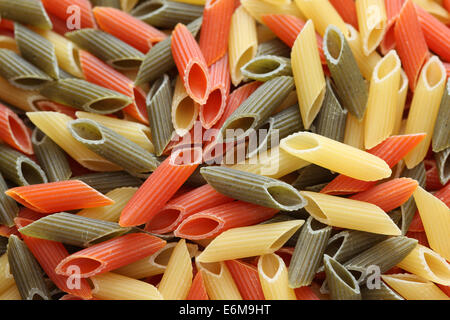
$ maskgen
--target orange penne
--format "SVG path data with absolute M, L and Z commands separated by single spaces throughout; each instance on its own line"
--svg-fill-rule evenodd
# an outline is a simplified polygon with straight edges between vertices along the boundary
M 351 199 L 368 202 L 376 205 L 386 212 L 388 212 L 398 207 L 404 203 L 410 198 L 417 187 L 418 183 L 416 180 L 408 178 L 397 178 L 378 185 L 371 188 L 370 189 L 350 197 Z
M 87 81 L 118 92 L 132 98 L 134 102 L 122 110 L 141 122 L 148 124 L 148 117 L 145 93 L 141 88 L 134 86 L 133 81 L 100 60 L 93 55 L 86 51 L 80 49 L 79 54 L 80 65 L 84 76 Z
M 226 54 L 209 68 L 209 72 L 211 84 L 209 97 L 208 98 L 206 104 L 200 106 L 199 114 L 201 123 L 205 129 L 210 129 L 214 124 L 218 122 L 224 113 L 230 89 L 231 81 L 230 75 L 228 54 Z
M 48 100 L 40 100 L 35 102 L 36 107 L 40 110 L 43 111 L 50 111 L 59 112 L 69 116 L 70 117 L 74 119 L 76 119 L 76 112 L 79 111 L 79 110 L 69 106 L 64 105 Z
M 80 209 L 107 206 L 115 203 L 114 201 L 105 196 L 82 181 L 76 180 L 55 182 L 18 187 L 7 190 L 5 193 L 21 204 L 32 210 L 43 213 L 53 213 Z
M 209 298 L 207 294 L 205 285 L 203 279 L 202 272 L 197 272 L 197 273 L 194 278 L 189 292 L 186 298 L 186 300 L 209 300 Z
M 445 61 L 450 62 L 450 29 L 440 21 L 432 15 L 420 7 L 416 5 L 415 7 L 417 14 L 418 19 L 420 23 L 426 42 L 430 50 L 437 54 L 441 59 Z
M 271 14 L 262 16 L 262 19 L 264 22 L 277 36 L 281 40 L 287 45 L 292 48 L 293 45 L 298 35 L 301 31 L 305 25 L 305 22 L 296 16 L 279 14 Z M 323 40 L 321 36 L 316 32 L 317 43 L 320 57 L 322 64 L 326 65 L 326 59 L 323 50 Z
M 397 19 L 402 7 L 405 0 L 384 0 L 385 4 L 387 20 L 386 31 L 383 39 L 380 44 L 380 48 L 383 55 L 385 55 L 391 50 L 395 48 L 395 38 L 394 29 Z
M 70 267 L 75 266 L 79 268 L 80 272 L 79 276 L 82 278 L 90 277 L 116 269 L 152 255 L 166 245 L 166 241 L 154 236 L 144 233 L 132 233 L 126 235 L 96 244 L 90 247 L 77 252 L 65 258 L 56 266 L 55 270 L 57 274 L 69 276 L 72 273 Z
M 418 243 L 421 245 L 428 247 L 430 247 L 429 244 L 427 237 L 425 232 L 416 232 L 408 231 L 406 234 L 407 237 L 412 238 L 418 240 Z
M 209 67 L 224 56 L 228 49 L 228 41 L 232 15 L 234 11 L 235 4 L 235 0 L 207 0 L 204 9 L 202 27 L 200 33 L 199 46 Z
M 204 57 L 200 48 L 195 39 L 185 25 L 178 23 L 172 34 L 172 40 L 171 45 L 173 57 L 181 78 L 188 94 L 194 101 L 200 104 L 205 104 L 209 95 L 210 89 L 210 82 L 208 68 Z
M 450 286 L 440 285 L 442 284 L 436 284 L 449 298 L 450 296 Z M 450 11 L 450 1 L 448 1 L 449 5 L 449 7 L 447 7 L 447 10 Z M 443 0 L 446 1 L 448 0 Z
M 414 5 L 411 0 L 407 0 L 403 6 L 400 12 L 394 29 L 396 46 L 398 54 L 402 62 L 403 67 L 408 77 L 410 88 L 414 91 L 421 69 L 428 57 L 429 53 L 425 37 L 418 19 Z
M 352 25 L 354 28 L 358 30 L 358 23 L 356 11 L 355 1 L 353 0 L 330 0 L 330 2 L 345 22 Z M 392 0 L 388 0 L 386 1 L 390 1 Z
M 56 32 L 57 33 L 62 36 L 64 36 L 67 32 L 74 31 L 69 29 L 68 29 L 67 25 L 66 20 L 63 20 L 52 14 L 48 12 L 47 11 L 50 20 L 52 23 L 53 27 L 52 31 Z
M 64 245 L 58 242 L 21 235 L 26 245 L 50 279 L 58 288 L 64 292 L 74 295 L 83 299 L 88 299 L 92 298 L 91 289 L 86 279 L 71 280 L 66 276 L 57 274 L 55 271 L 56 266 L 64 259 L 70 255 Z M 24 227 L 33 222 L 33 220 L 22 218 L 16 218 L 15 221 L 18 228 Z
M 146 230 L 159 234 L 163 234 L 171 232 L 175 230 L 183 220 L 196 213 L 206 209 L 214 207 L 229 202 L 234 201 L 234 199 L 225 196 L 216 191 L 210 185 L 206 184 L 206 185 L 196 188 L 180 196 L 169 201 L 150 221 L 146 226 Z
M 407 135 L 403 135 L 391 136 L 373 148 L 367 151 L 368 152 L 383 159 L 389 166 L 391 168 L 395 165 L 407 154 L 413 149 L 425 138 L 426 134 L 411 134 Z M 332 195 L 342 195 L 355 193 L 367 190 L 377 182 L 367 182 L 351 178 L 341 174 L 324 187 L 320 192 Z
M 92 13 L 92 6 L 89 0 L 42 0 L 43 5 L 48 13 L 52 14 L 61 20 L 68 23 L 74 23 L 77 19 L 77 15 L 79 15 L 80 27 L 83 28 L 95 28 L 96 26 L 94 17 Z
M 297 300 L 320 300 L 317 296 L 312 290 L 310 286 L 304 286 L 302 287 L 301 287 L 294 289 L 296 296 Z
M 272 218 L 279 210 L 265 207 L 241 201 L 234 201 L 210 208 L 194 214 L 182 221 L 174 232 L 175 236 L 191 240 L 195 240 L 210 239 L 215 237 L 228 229 L 248 226 L 253 225 Z
M 3 19 L 1 20 L 0 21 L 0 29 L 12 31 L 14 31 L 14 22 L 10 20 L 1 18 Z
M 173 152 L 167 159 L 163 161 L 138 190 L 123 210 L 119 222 L 120 226 L 136 226 L 149 222 L 160 211 L 195 170 L 198 166 L 201 160 L 201 151 L 194 150 L 193 161 L 184 161 L 180 163 L 177 158 L 179 156 L 183 157 L 187 153 L 185 148 Z
M 0 141 L 3 141 L 12 147 L 26 154 L 30 155 L 34 154 L 31 142 L 30 131 L 16 113 L 15 113 L 10 109 L 0 103 Z
M 442 188 L 445 187 L 441 184 L 439 176 L 439 171 L 437 167 L 436 161 L 434 159 L 432 160 L 424 160 L 425 167 L 426 171 L 426 189 L 429 190 L 437 190 Z
M 230 272 L 237 287 L 244 301 L 245 300 L 265 300 L 264 294 L 262 290 L 258 272 L 256 267 L 252 265 L 243 262 L 239 260 L 226 260 L 225 263 Z
M 102 30 L 113 35 L 133 47 L 144 53 L 148 52 L 154 43 L 160 42 L 168 36 L 157 29 L 125 12 L 111 7 L 95 7 L 93 10 L 94 15 L 99 26 Z

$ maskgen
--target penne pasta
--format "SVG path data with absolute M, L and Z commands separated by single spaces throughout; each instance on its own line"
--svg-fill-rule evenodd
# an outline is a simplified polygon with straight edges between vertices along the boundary
M 435 284 L 420 277 L 412 274 L 394 274 L 392 275 L 382 275 L 383 282 L 385 282 L 407 300 L 449 300 L 449 297 L 443 292 Z
M 84 175 L 77 176 L 72 179 L 79 180 L 89 185 L 93 188 L 102 193 L 105 194 L 117 188 L 128 187 L 138 187 L 142 184 L 141 180 L 128 174 L 128 173 L 121 171 L 116 172 L 108 172 L 92 173 Z
M 22 23 L 38 27 L 42 29 L 52 29 L 52 23 L 49 18 L 45 9 L 41 1 L 29 0 L 19 0 L 15 1 L 11 0 L 2 0 L 0 3 L 0 9 L 1 15 L 3 19 L 8 19 Z
M 432 138 L 432 148 L 434 152 L 439 152 L 445 149 L 450 147 L 450 138 L 448 132 L 448 125 L 450 109 L 450 82 L 447 75 L 447 82 L 445 87 L 444 92 L 440 105 L 438 115 L 436 121 Z
M 354 28 L 358 28 L 358 21 L 357 17 L 355 1 L 347 0 L 331 0 L 329 1 L 336 10 L 340 16 L 341 16 L 345 23 L 347 23 L 353 26 Z
M 199 109 L 200 108 L 199 104 L 192 99 L 188 94 L 183 83 L 182 78 L 178 77 L 177 78 L 173 96 L 172 103 L 172 122 L 176 133 L 181 137 L 188 133 L 194 126 L 195 121 L 198 117 Z
M 224 262 L 206 263 L 200 262 L 197 257 L 196 262 L 198 272 L 202 273 L 207 294 L 211 300 L 242 300 L 242 297 L 235 283 L 229 270 Z
M 240 3 L 252 17 L 260 23 L 264 23 L 262 16 L 269 14 L 281 14 L 292 15 L 300 18 L 305 20 L 305 17 L 294 1 L 287 1 L 283 4 L 275 4 L 269 1 L 250 0 L 242 0 Z
M 380 44 L 385 34 L 386 30 L 387 20 L 385 4 L 383 0 L 356 0 L 355 4 L 358 21 L 359 30 L 361 34 L 363 51 L 366 56 L 370 55 Z
M 34 154 L 33 149 L 31 142 L 31 138 L 28 129 L 18 115 L 9 108 L 4 105 L 0 103 L 0 140 L 6 143 L 13 148 L 22 152 L 28 155 Z
M 284 58 L 275 56 L 256 56 L 241 68 L 242 75 L 247 78 L 258 81 L 267 81 L 275 77 L 280 76 L 292 76 L 292 71 L 290 61 L 288 58 Z
M 201 272 L 197 272 L 192 283 L 190 290 L 187 297 L 186 296 L 186 300 L 209 300 L 209 298 L 207 294 L 205 284 L 203 278 L 203 276 Z
M 76 23 L 71 15 L 76 11 L 79 15 L 79 20 L 80 28 L 92 28 L 96 26 L 94 17 L 92 13 L 92 6 L 90 0 L 42 0 L 42 3 L 46 11 L 50 14 L 64 21 L 67 21 L 68 25 Z M 75 11 L 72 6 L 77 6 L 77 10 Z M 96 5 L 100 5 L 95 3 L 94 3 Z
M 252 265 L 246 263 L 239 260 L 226 260 L 225 263 L 233 278 L 235 283 L 238 288 L 243 300 L 265 300 L 264 294 L 262 289 L 258 271 L 256 267 Z
M 359 285 L 352 273 L 346 269 L 343 265 L 327 255 L 325 255 L 323 260 L 325 268 L 326 278 L 330 288 L 330 295 L 331 299 L 336 300 L 361 300 L 361 294 Z
M 296 296 L 294 290 L 289 286 L 288 279 L 288 271 L 286 265 L 280 257 L 274 253 L 259 256 L 258 263 L 258 273 L 263 293 L 266 300 L 296 300 Z

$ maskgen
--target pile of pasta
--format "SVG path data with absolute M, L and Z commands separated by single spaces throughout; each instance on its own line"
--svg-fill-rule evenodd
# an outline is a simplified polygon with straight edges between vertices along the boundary
M 395 300 L 450 299 L 450 133 L 449 129 L 450 111 L 450 0 L 65 0 L 0 0 L 0 299 L 120 300 L 124 299 L 173 300 Z M 257 138 L 256 148 L 250 148 L 251 133 L 264 128 L 266 135 Z M 242 148 L 244 159 L 234 159 Z M 208 137 L 209 128 L 217 134 Z

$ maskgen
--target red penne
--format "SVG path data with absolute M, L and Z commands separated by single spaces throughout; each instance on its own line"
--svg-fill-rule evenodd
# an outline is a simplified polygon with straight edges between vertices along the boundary
M 175 236 L 187 239 L 193 240 L 210 239 L 215 237 L 228 229 L 253 225 L 269 219 L 275 215 L 279 210 L 260 206 L 242 201 L 234 201 L 198 212 L 183 220 L 174 232 Z
M 419 213 L 417 209 L 409 227 L 408 231 L 415 232 L 424 232 L 425 230 Z
M 168 36 L 157 29 L 125 12 L 111 7 L 94 7 L 93 12 L 96 20 L 100 28 L 104 31 L 113 35 L 133 47 L 144 53 L 148 52 L 154 43 L 160 42 Z
M 21 237 L 21 235 L 18 231 L 16 226 L 9 227 L 4 225 L 0 225 L 0 236 L 7 237 L 8 239 L 10 235 L 15 235 L 19 237 Z
M 437 286 L 449 297 L 450 297 L 450 286 L 447 286 L 439 284 L 436 283 Z M 449 10 L 449 8 L 446 9 Z
M 107 206 L 115 203 L 114 201 L 105 196 L 82 181 L 76 180 L 70 180 L 66 181 L 62 181 L 18 187 L 7 190 L 5 193 L 21 204 L 32 210 L 43 213 L 53 213 L 80 209 Z
M 41 101 L 37 101 L 34 103 L 39 110 L 44 111 L 53 111 L 62 113 L 67 115 L 74 119 L 76 119 L 76 113 L 78 110 L 69 106 L 64 105 L 48 100 L 39 100 Z
M 175 230 L 183 220 L 196 213 L 209 208 L 215 207 L 222 204 L 234 201 L 234 199 L 224 196 L 211 187 L 210 185 L 206 184 L 169 201 L 162 210 L 158 212 L 146 226 L 146 230 L 154 233 L 161 234 L 169 233 Z
M 30 131 L 16 113 L 15 113 L 10 109 L 0 103 L 0 141 L 3 141 L 12 147 L 28 155 L 32 155 L 34 153 L 33 151 L 30 134 Z
M 450 183 L 447 183 L 443 188 L 435 192 L 434 195 L 436 197 L 442 201 L 450 208 Z
M 194 278 L 189 292 L 186 298 L 186 300 L 209 300 L 209 298 L 207 294 L 205 285 L 203 279 L 202 272 L 197 272 Z
M 391 169 L 395 165 L 407 154 L 419 144 L 425 137 L 425 133 L 420 134 L 414 134 L 391 136 L 373 148 L 367 151 L 369 153 L 379 157 L 385 161 Z M 364 191 L 375 185 L 376 182 L 368 182 L 355 179 L 343 175 L 339 175 L 322 189 L 320 192 L 333 195 L 345 195 Z
M 207 64 L 200 48 L 195 39 L 185 25 L 179 23 L 176 26 L 172 34 L 172 40 L 171 45 L 173 57 L 181 78 L 188 94 L 194 101 L 202 105 L 206 103 L 210 92 L 210 79 Z
M 257 268 L 254 266 L 238 260 L 226 260 L 225 263 L 230 272 L 243 299 L 244 300 L 265 300 L 258 274 Z
M 445 61 L 450 62 L 450 29 L 436 18 L 432 15 L 420 7 L 416 5 L 415 7 L 417 14 L 418 19 L 420 23 L 426 42 L 430 50 L 437 54 L 441 59 Z
M 443 7 L 449 12 L 450 12 L 450 0 L 443 0 L 442 3 Z
M 10 20 L 6 19 L 1 19 L 0 22 L 0 29 L 2 29 L 12 31 L 14 32 L 14 22 Z
M 195 170 L 201 161 L 201 151 L 194 150 L 190 158 L 194 161 L 179 161 L 177 157 L 185 155 L 186 151 L 177 150 L 165 160 L 159 166 L 150 176 L 138 190 L 122 211 L 119 223 L 122 226 L 137 226 L 148 222 L 160 211 Z
M 292 257 L 295 247 L 283 247 L 276 251 L 275 253 L 282 258 L 286 266 L 289 267 Z
M 433 160 L 424 160 L 424 163 L 426 171 L 426 189 L 430 191 L 436 190 L 440 189 L 444 187 L 441 183 L 439 177 L 439 171 L 436 164 L 436 162 L 433 158 Z
M 170 141 L 163 153 L 168 155 L 175 150 L 183 149 L 188 148 L 202 148 L 203 143 L 203 139 L 204 129 L 200 121 L 196 120 L 191 130 L 181 137 L 177 135 Z
M 414 5 L 411 0 L 407 0 L 403 6 L 400 12 L 394 29 L 396 46 L 398 54 L 401 60 L 404 69 L 409 81 L 409 85 L 412 91 L 414 91 L 421 69 L 428 57 L 429 53 L 425 37 L 418 19 Z
M 330 0 L 330 2 L 345 22 L 352 25 L 357 31 L 358 29 L 358 23 L 356 11 L 355 1 L 353 0 Z M 389 1 L 391 0 L 386 0 Z
M 122 110 L 144 124 L 148 124 L 148 115 L 146 107 L 146 101 L 145 92 L 139 87 L 135 87 L 132 81 L 122 74 L 106 64 L 88 52 L 80 49 L 79 54 L 80 64 L 83 74 L 87 81 L 118 92 L 132 98 L 134 102 Z
M 55 269 L 62 260 L 70 255 L 64 245 L 58 242 L 22 235 L 23 240 L 44 271 L 56 286 L 62 291 L 84 299 L 88 299 L 92 298 L 92 295 L 90 286 L 86 279 L 77 278 L 71 279 L 68 277 L 74 273 L 71 272 L 67 275 L 60 275 L 55 272 Z M 18 228 L 21 228 L 33 222 L 33 220 L 22 218 L 16 218 L 15 221 Z
M 69 29 L 67 26 L 66 20 L 63 20 L 54 15 L 47 12 L 50 20 L 52 23 L 53 27 L 52 31 L 56 32 L 57 33 L 62 36 L 63 36 L 68 32 L 73 31 L 73 29 Z
M 224 56 L 228 49 L 228 41 L 232 15 L 234 11 L 234 0 L 207 0 L 204 9 L 202 27 L 200 33 L 199 46 L 209 67 Z
M 425 232 L 416 232 L 408 231 L 406 234 L 406 236 L 410 238 L 417 239 L 419 244 L 424 246 L 429 247 L 429 243 Z
M 55 270 L 57 274 L 69 276 L 71 274 L 70 267 L 77 266 L 80 271 L 79 277 L 83 278 L 90 277 L 116 269 L 134 262 L 149 256 L 161 249 L 165 246 L 166 241 L 154 236 L 144 233 L 133 233 L 96 244 L 90 247 L 77 252 L 60 261 Z
M 40 213 L 37 212 L 25 207 L 22 207 L 19 212 L 18 215 L 19 218 L 23 218 L 29 220 L 35 221 L 45 216 L 44 214 Z
M 386 212 L 388 212 L 400 206 L 410 198 L 417 187 L 418 183 L 416 180 L 408 178 L 397 178 L 375 186 L 367 190 L 350 197 L 350 199 L 362 201 L 374 204 L 376 205 Z
M 80 24 L 79 28 L 95 28 L 96 26 L 94 17 L 92 13 L 92 6 L 89 0 L 41 0 L 47 12 L 54 15 L 61 20 L 69 22 L 74 24 L 74 30 L 76 27 L 75 25 L 78 20 Z
M 230 83 L 231 79 L 230 76 L 228 55 L 226 53 L 224 56 L 212 65 L 209 69 L 211 88 L 206 104 L 200 106 L 199 115 L 201 123 L 205 129 L 209 129 L 220 120 L 225 110 L 230 89 Z
M 305 25 L 305 22 L 296 16 L 280 14 L 270 14 L 268 15 L 263 15 L 262 19 L 264 22 L 276 35 L 281 40 L 287 45 L 292 48 L 293 45 L 298 35 L 301 31 Z M 323 40 L 321 36 L 316 33 L 317 43 L 320 57 L 322 64 L 326 65 L 326 59 L 323 50 Z
M 385 55 L 391 50 L 395 48 L 395 38 L 394 29 L 397 19 L 402 7 L 405 0 L 385 0 L 385 5 L 387 20 L 387 24 L 385 34 L 380 44 L 381 54 Z
M 297 300 L 320 300 L 317 296 L 312 290 L 310 286 L 303 286 L 305 287 L 301 287 L 294 289 L 296 296 Z

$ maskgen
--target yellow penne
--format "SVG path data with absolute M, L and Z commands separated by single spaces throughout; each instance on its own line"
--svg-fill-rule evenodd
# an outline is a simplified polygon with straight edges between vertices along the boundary
M 388 235 L 401 235 L 401 231 L 394 222 L 382 209 L 375 205 L 367 202 L 359 201 L 320 193 L 305 191 L 300 192 L 306 198 L 308 202 L 305 208 L 315 219 L 323 223 L 331 226 Z
M 363 53 L 367 56 L 371 54 L 378 46 L 382 40 L 386 31 L 387 19 L 384 0 L 356 0 L 355 4 L 358 21 L 359 30 L 361 34 L 362 45 Z
M 398 92 L 397 97 L 397 103 L 395 119 L 395 123 L 393 133 L 395 135 L 401 134 L 400 130 L 402 125 L 403 115 L 404 110 L 408 91 L 408 86 L 409 82 L 405 72 L 401 69 L 400 83 Z
M 87 148 L 75 139 L 71 134 L 68 128 L 68 122 L 72 121 L 73 119 L 64 114 L 56 112 L 28 112 L 27 115 L 30 120 L 42 131 L 64 150 L 75 160 L 88 169 L 95 171 L 119 171 L 121 168 L 101 157 Z
M 314 23 L 315 28 L 320 35 L 324 36 L 327 27 L 331 24 L 337 27 L 344 35 L 348 35 L 347 27 L 345 23 L 339 14 L 328 0 L 294 0 L 300 10 L 306 17 L 307 19 L 311 19 Z
M 325 79 L 320 59 L 313 20 L 308 20 L 304 27 L 298 36 L 292 48 L 291 55 L 291 61 L 301 115 L 305 129 L 309 129 L 313 121 L 316 117 L 321 108 L 325 93 Z
M 280 147 L 287 152 L 302 159 L 328 169 L 356 179 L 367 181 L 374 181 L 389 177 L 392 172 L 387 163 L 380 158 L 369 153 L 320 135 L 308 132 L 298 132 L 287 137 L 281 140 Z
M 7 254 L 5 252 L 0 258 L 0 294 L 2 294 L 10 287 L 15 284 L 14 278 L 10 272 Z
M 173 96 L 172 105 L 172 120 L 176 133 L 180 136 L 184 136 L 194 125 L 194 123 L 198 116 L 199 112 L 199 104 L 194 101 L 188 94 L 186 90 L 183 82 L 181 78 L 177 77 L 176 83 Z
M 131 198 L 132 198 L 138 189 L 133 187 L 125 187 L 121 188 L 117 188 L 105 194 L 105 196 L 113 200 L 114 204 L 108 206 L 93 208 L 84 209 L 77 213 L 78 215 L 94 219 L 109 221 L 114 222 L 118 222 L 122 211 Z
M 396 120 L 396 116 L 398 107 L 398 94 L 401 75 L 401 62 L 395 50 L 391 50 L 388 54 L 383 57 L 376 66 L 373 72 L 370 84 L 369 94 L 365 116 L 365 149 L 370 149 L 389 137 L 393 132 Z
M 284 222 L 274 223 L 229 229 L 218 236 L 213 240 L 197 258 L 198 262 L 214 262 L 255 256 L 272 253 L 281 248 L 286 241 L 303 225 L 304 220 L 293 220 Z
M 33 30 L 38 33 L 49 41 L 54 45 L 55 50 L 55 54 L 60 68 L 72 75 L 79 78 L 84 78 L 84 77 L 79 64 L 78 52 L 78 48 L 75 44 L 64 37 L 52 31 L 34 28 Z
M 247 12 L 243 6 L 240 6 L 232 15 L 229 37 L 229 55 L 230 71 L 232 83 L 236 86 L 244 79 L 240 68 L 255 57 L 257 52 L 257 32 L 256 23 L 253 17 Z
M 140 0 L 120 0 L 120 4 L 123 11 L 128 12 L 130 12 L 136 5 L 139 1 Z
M 18 290 L 17 286 L 14 284 L 8 288 L 0 294 L 0 300 L 22 300 L 22 298 L 19 291 Z
M 151 136 L 151 132 L 149 127 L 142 124 L 136 122 L 113 118 L 112 117 L 81 111 L 77 111 L 76 114 L 77 118 L 90 119 L 95 121 L 109 128 L 119 134 L 125 137 L 131 141 L 137 144 L 146 150 L 152 153 L 154 152 L 154 147 L 150 138 Z
M 165 271 L 158 288 L 165 300 L 185 300 L 189 292 L 191 285 L 192 285 L 193 271 L 190 254 L 186 245 L 186 241 L 182 238 L 175 247 L 168 263 Z
M 224 262 L 206 263 L 200 262 L 196 260 L 197 269 L 202 273 L 204 284 L 208 295 L 211 300 L 242 300 L 241 295 L 236 285 L 230 272 Z
M 279 5 L 265 1 L 257 0 L 241 0 L 241 4 L 251 16 L 255 19 L 260 23 L 265 24 L 262 20 L 262 15 L 273 14 L 284 14 L 296 16 L 304 20 L 305 20 L 305 17 L 296 5 L 294 1 L 289 1 L 285 4 Z
M 446 286 L 450 286 L 450 265 L 444 258 L 434 251 L 422 245 L 418 244 L 397 266 L 407 271 L 423 278 Z
M 257 267 L 263 293 L 266 300 L 296 300 L 296 296 L 294 290 L 289 287 L 288 278 L 288 273 L 287 268 L 283 260 L 275 253 L 263 255 L 259 258 Z
M 364 150 L 364 120 L 359 121 L 357 118 L 350 113 L 348 113 L 347 116 L 345 131 L 344 138 L 344 143 L 348 145 L 352 146 L 358 149 Z
M 362 74 L 366 80 L 370 80 L 372 76 L 372 73 L 375 67 L 381 58 L 381 57 L 375 50 L 367 56 L 363 53 L 361 36 L 357 30 L 351 25 L 347 23 L 347 26 L 349 33 L 347 40 L 357 63 L 360 70 Z
M 445 203 L 419 186 L 414 192 L 413 196 L 421 217 L 427 238 L 431 248 L 445 258 L 450 261 L 450 245 L 449 241 L 450 229 L 450 210 Z
M 131 278 L 139 279 L 156 275 L 164 273 L 166 269 L 173 251 L 177 243 L 171 242 L 172 243 L 167 243 L 165 247 L 161 249 L 149 257 L 142 259 L 121 268 L 114 270 L 114 272 Z M 198 250 L 198 246 L 194 244 L 186 244 L 191 258 L 197 254 Z
M 39 92 L 33 91 L 20 89 L 12 85 L 5 79 L 0 76 L 0 100 L 4 101 L 22 110 L 27 111 L 39 111 L 35 104 L 37 102 L 41 100 L 48 100 L 38 93 Z
M 448 296 L 433 283 L 415 275 L 411 274 L 393 274 L 389 275 L 383 275 L 381 276 L 384 282 L 397 292 L 404 298 L 407 300 L 450 300 Z
M 277 179 L 302 168 L 309 165 L 310 163 L 297 157 L 296 157 L 281 149 L 278 146 L 266 151 L 260 155 L 256 155 L 249 159 L 241 163 L 236 164 L 230 167 L 237 170 L 258 174 L 276 179 Z
M 4 49 L 8 49 L 13 51 L 17 53 L 19 53 L 19 51 L 15 40 L 14 39 L 14 38 L 8 36 L 0 35 L 0 48 Z
M 447 77 L 444 66 L 437 56 L 433 56 L 424 66 L 422 70 L 416 87 L 414 93 L 410 108 L 405 130 L 405 134 L 420 133 L 427 133 L 425 139 L 409 153 L 405 157 L 406 166 L 410 169 L 414 167 L 424 159 L 428 151 L 431 141 L 437 116 L 439 109 L 445 86 L 445 82 Z
M 428 12 L 443 23 L 445 24 L 449 24 L 450 22 L 450 14 L 446 9 L 441 6 L 441 4 L 433 0 L 412 0 L 413 2 Z
M 98 299 L 105 300 L 163 300 L 163 297 L 156 287 L 148 283 L 110 272 L 106 272 L 92 277 L 90 279 L 93 285 L 92 296 Z

